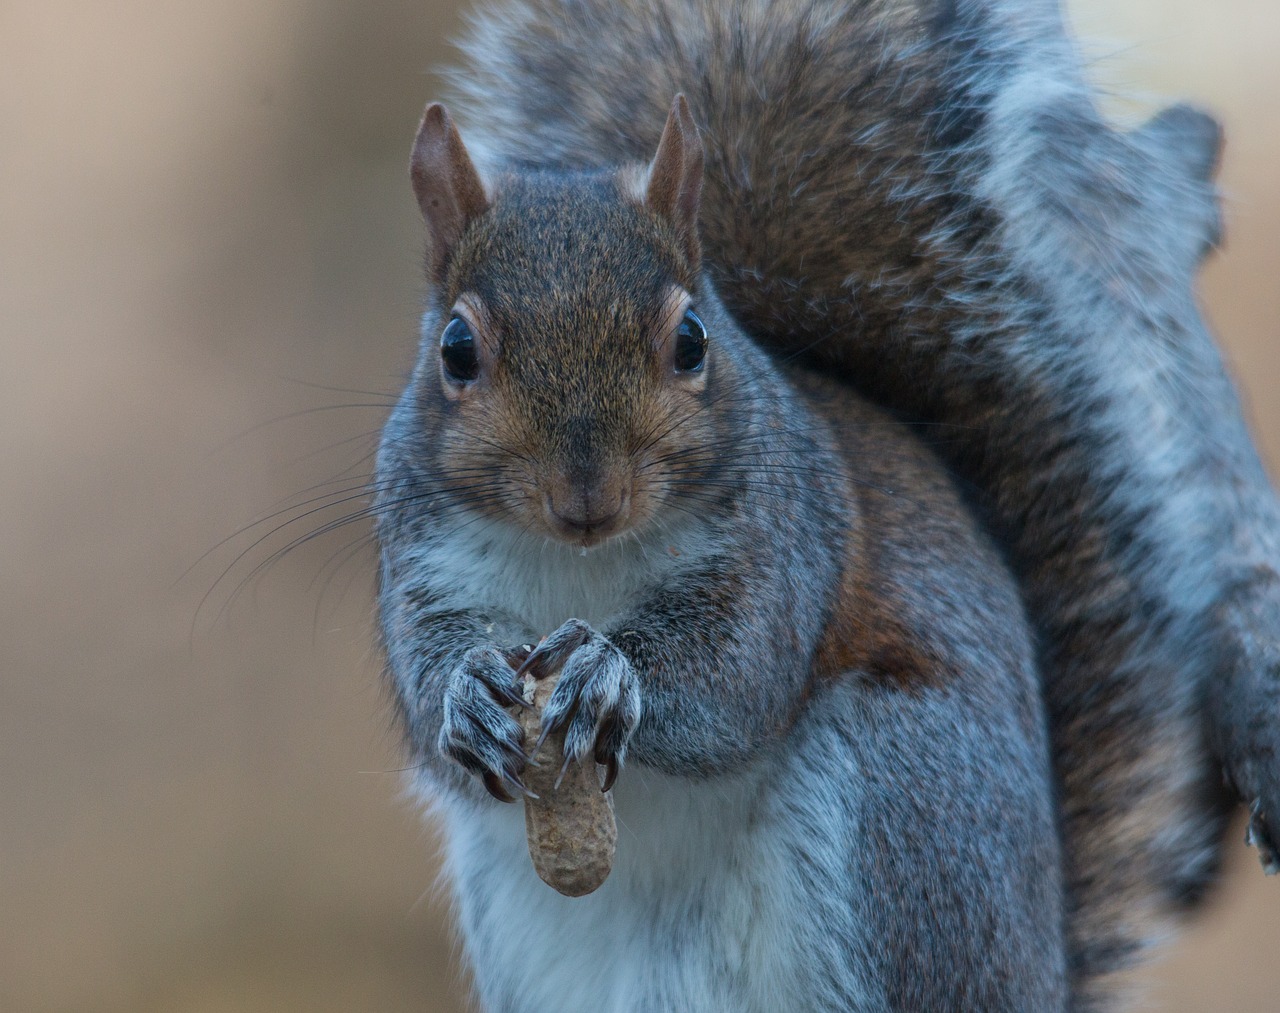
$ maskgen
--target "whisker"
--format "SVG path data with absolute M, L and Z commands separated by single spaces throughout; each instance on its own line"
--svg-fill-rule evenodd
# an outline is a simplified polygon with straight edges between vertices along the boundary
M 247 585 L 290 553 L 313 540 L 349 524 L 379 516 L 391 509 L 438 496 L 441 490 L 431 490 L 426 493 L 413 495 L 385 503 L 374 504 L 325 522 L 313 530 L 296 537 L 283 546 L 275 550 L 253 568 L 240 582 L 214 618 L 216 623 L 234 603 Z M 215 589 L 245 555 L 264 540 L 294 521 L 289 521 L 265 535 L 237 556 L 205 595 L 197 607 L 195 621 Z M 481 505 L 501 498 L 501 493 L 490 492 L 468 497 L 458 497 L 456 502 L 465 505 Z M 415 513 L 415 519 L 429 518 L 443 510 L 455 509 L 455 502 L 437 503 Z
M 391 403 L 347 403 L 332 405 L 316 406 L 287 413 L 255 424 L 235 434 L 219 444 L 209 452 L 209 456 L 215 456 L 241 440 L 267 427 L 298 418 L 318 413 L 351 408 L 359 408 L 387 410 L 395 406 Z

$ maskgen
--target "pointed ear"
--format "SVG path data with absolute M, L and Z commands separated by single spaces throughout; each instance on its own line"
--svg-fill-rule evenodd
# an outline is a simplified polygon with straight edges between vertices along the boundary
M 681 238 L 691 266 L 697 271 L 700 258 L 697 222 L 703 179 L 704 152 L 701 140 L 684 95 L 677 94 L 660 140 L 658 150 L 649 168 L 645 197 L 645 205 L 668 220 Z
M 455 126 L 443 104 L 436 102 L 427 106 L 420 124 L 411 155 L 410 174 L 414 192 L 427 227 L 429 247 L 428 264 L 433 278 L 437 283 L 443 280 L 444 271 L 453 250 L 468 224 L 488 208 L 489 202 L 482 182 Z

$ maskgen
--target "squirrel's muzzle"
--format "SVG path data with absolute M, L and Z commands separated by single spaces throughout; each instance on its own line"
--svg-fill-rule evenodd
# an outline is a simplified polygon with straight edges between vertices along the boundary
M 620 476 L 592 476 L 556 483 L 544 493 L 544 512 L 549 528 L 560 539 L 584 546 L 596 545 L 627 527 L 631 511 L 631 492 L 629 484 Z

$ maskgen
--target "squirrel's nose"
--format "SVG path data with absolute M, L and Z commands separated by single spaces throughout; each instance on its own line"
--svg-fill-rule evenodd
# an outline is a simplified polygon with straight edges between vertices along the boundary
M 545 498 L 546 510 L 558 533 L 572 541 L 589 543 L 601 539 L 619 530 L 629 515 L 630 495 L 624 482 L 608 483 L 593 482 L 589 484 L 567 484 L 547 492 Z

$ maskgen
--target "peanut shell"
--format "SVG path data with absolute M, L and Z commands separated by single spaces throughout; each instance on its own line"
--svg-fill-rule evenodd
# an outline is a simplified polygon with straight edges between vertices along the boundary
M 583 896 L 597 889 L 610 873 L 616 849 L 617 830 L 611 793 L 603 793 L 596 764 L 570 762 L 558 789 L 554 785 L 564 763 L 564 730 L 551 734 L 535 757 L 540 766 L 528 765 L 522 776 L 525 784 L 538 798 L 524 798 L 528 847 L 535 870 L 543 881 L 565 896 Z M 524 676 L 523 696 L 536 710 L 519 709 L 515 713 L 524 730 L 526 747 L 531 749 L 541 733 L 540 715 L 556 684 L 556 676 L 538 680 Z

